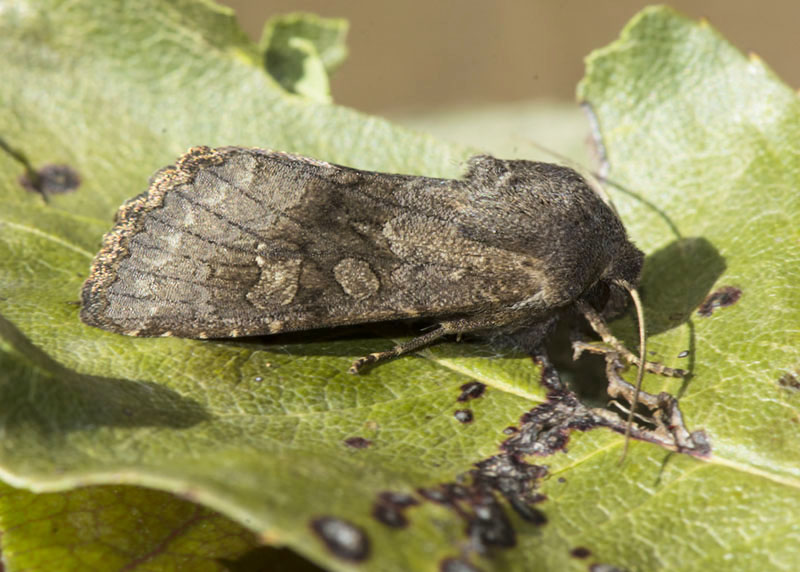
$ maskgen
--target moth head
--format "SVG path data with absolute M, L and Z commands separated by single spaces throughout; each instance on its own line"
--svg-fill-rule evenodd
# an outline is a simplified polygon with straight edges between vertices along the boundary
M 639 283 L 644 257 L 643 253 L 626 239 L 621 243 L 621 247 L 612 258 L 596 283 L 581 296 L 607 319 L 612 319 L 622 314 L 629 306 L 631 301 L 629 291 L 631 287 L 635 288 Z
M 632 287 L 638 286 L 645 255 L 639 249 L 626 239 L 620 243 L 620 246 L 607 267 L 601 279 L 612 284 L 626 283 Z

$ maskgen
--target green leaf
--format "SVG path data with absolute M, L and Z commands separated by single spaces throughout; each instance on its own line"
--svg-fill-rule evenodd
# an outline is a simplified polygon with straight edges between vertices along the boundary
M 136 487 L 107 486 L 84 488 L 62 493 L 34 494 L 0 484 L 0 525 L 4 531 L 3 558 L 6 569 L 15 570 L 79 569 L 84 570 L 137 569 L 158 570 L 223 570 L 222 561 L 235 562 L 258 545 L 253 534 L 219 514 L 162 492 Z
M 332 102 L 330 91 L 329 77 L 348 55 L 345 40 L 348 28 L 347 21 L 340 19 L 324 19 L 311 14 L 290 14 L 272 18 L 265 26 L 260 45 L 266 70 L 289 92 L 300 95 L 322 102 Z
M 709 28 L 662 9 L 645 11 L 627 27 L 619 41 L 592 56 L 580 94 L 595 110 L 613 178 L 632 192 L 611 192 L 637 244 L 649 253 L 643 281 L 652 348 L 668 365 L 682 365 L 675 355 L 690 348 L 689 381 L 647 376 L 648 390 L 677 392 L 690 429 L 705 428 L 714 450 L 710 459 L 698 460 L 634 442 L 625 466 L 618 466 L 622 437 L 602 428 L 571 434 L 567 452 L 526 461 L 551 467 L 540 487 L 547 524 L 535 527 L 507 508 L 517 541 L 514 549 L 492 548 L 485 557 L 471 551 L 465 522 L 443 505 L 421 500 L 415 489 L 451 482 L 497 452 L 506 428 L 546 399 L 538 368 L 518 354 L 494 360 L 495 347 L 446 344 L 354 377 L 345 373 L 351 359 L 394 343 L 379 339 L 282 343 L 127 338 L 86 327 L 77 318 L 78 291 L 113 213 L 122 201 L 144 190 L 148 176 L 190 146 L 236 144 L 276 148 L 362 168 L 456 177 L 469 151 L 342 108 L 289 94 L 262 68 L 258 50 L 235 25 L 229 12 L 206 3 L 149 0 L 130 4 L 28 0 L 0 10 L 0 135 L 35 166 L 69 165 L 83 181 L 75 192 L 41 197 L 20 187 L 21 162 L 0 153 L 0 387 L 0 468 L 7 483 L 35 491 L 65 491 L 88 484 L 137 484 L 183 495 L 228 515 L 274 545 L 286 545 L 331 569 L 426 570 L 460 554 L 485 570 L 585 569 L 588 563 L 606 563 L 629 569 L 792 569 L 799 544 L 798 394 L 787 387 L 800 368 L 798 356 L 798 212 L 798 98 L 759 64 L 740 55 Z M 324 515 L 343 519 L 365 531 L 371 546 L 363 567 L 333 554 L 313 531 L 313 522 Z M 389 528 L 374 518 L 380 492 L 413 494 L 421 503 L 404 511 L 407 528 Z M 740 301 L 703 319 L 693 311 L 708 290 L 724 284 L 742 288 Z M 4 550 L 13 543 L 36 545 L 36 532 L 5 527 L 21 508 L 0 497 Z M 490 386 L 481 398 L 458 403 L 462 384 L 477 380 Z M 634 347 L 633 325 L 622 320 L 614 328 Z M 453 412 L 470 408 L 475 421 L 459 424 Z M 569 556 L 579 545 L 592 551 L 588 560 Z

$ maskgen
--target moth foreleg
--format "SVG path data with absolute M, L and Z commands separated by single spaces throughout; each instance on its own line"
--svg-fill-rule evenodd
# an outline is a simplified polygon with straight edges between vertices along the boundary
M 612 334 L 603 318 L 590 304 L 583 300 L 577 300 L 576 305 L 593 329 L 610 348 L 603 348 L 580 342 L 573 342 L 573 347 L 577 355 L 584 350 L 602 354 L 613 353 L 617 354 L 627 362 L 639 366 L 639 357 L 625 347 L 625 345 Z M 649 372 L 671 377 L 686 377 L 687 371 L 680 369 L 667 367 L 657 362 L 645 361 L 644 368 Z
M 468 318 L 442 322 L 436 329 L 398 345 L 387 351 L 370 354 L 355 361 L 349 369 L 349 373 L 356 374 L 360 372 L 364 366 L 370 366 L 385 362 L 408 353 L 414 352 L 431 344 L 448 335 L 469 332 L 484 328 L 487 324 L 486 318 L 479 317 L 477 318 Z
M 366 365 L 374 365 L 391 360 L 402 355 L 416 351 L 429 345 L 452 332 L 442 324 L 436 329 L 419 336 L 386 351 L 369 354 L 354 361 L 349 369 L 349 373 L 354 374 L 358 374 Z

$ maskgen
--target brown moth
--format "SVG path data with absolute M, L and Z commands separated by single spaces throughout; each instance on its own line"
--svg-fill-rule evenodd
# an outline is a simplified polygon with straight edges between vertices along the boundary
M 601 313 L 611 294 L 628 290 L 639 307 L 636 291 L 644 256 L 630 241 L 617 214 L 574 170 L 552 164 L 478 156 L 470 159 L 464 178 L 453 180 L 363 171 L 281 152 L 235 147 L 197 147 L 154 175 L 149 190 L 121 206 L 113 229 L 106 235 L 82 291 L 81 318 L 86 324 L 125 335 L 205 338 L 249 336 L 409 318 L 427 318 L 438 327 L 392 349 L 358 359 L 350 372 L 414 351 L 448 335 L 468 333 L 510 335 L 530 352 L 540 351 L 544 339 L 564 312 L 576 311 L 584 315 L 615 352 L 634 363 L 644 363 L 644 328 L 639 359 L 633 355 L 607 330 Z M 645 367 L 669 375 L 681 375 L 680 371 L 645 362 Z M 637 404 L 640 379 L 628 402 Z

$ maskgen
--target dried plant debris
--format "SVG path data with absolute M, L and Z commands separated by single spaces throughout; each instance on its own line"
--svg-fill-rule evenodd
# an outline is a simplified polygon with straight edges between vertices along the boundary
M 627 422 L 613 411 L 587 407 L 564 385 L 544 352 L 539 352 L 534 359 L 542 366 L 542 383 L 549 391 L 546 401 L 521 416 L 519 427 L 508 427 L 503 432 L 510 437 L 501 443 L 499 453 L 474 464 L 474 468 L 453 481 L 418 489 L 417 493 L 422 500 L 439 504 L 449 509 L 463 521 L 467 547 L 461 555 L 467 557 L 472 553 L 491 558 L 493 551 L 511 548 L 517 545 L 517 531 L 508 511 L 509 507 L 519 519 L 536 526 L 544 526 L 548 518 L 538 506 L 547 496 L 537 492 L 540 482 L 549 474 L 546 466 L 529 463 L 523 459 L 532 456 L 547 456 L 565 449 L 572 431 L 606 427 L 624 434 Z M 703 431 L 689 432 L 686 428 L 676 399 L 665 392 L 657 395 L 639 392 L 639 403 L 651 412 L 644 426 L 634 425 L 630 434 L 634 438 L 655 443 L 669 449 L 700 457 L 710 455 L 710 446 Z M 405 510 L 419 503 L 418 499 L 405 493 L 385 492 L 379 495 L 373 505 L 372 516 L 383 524 L 393 528 L 404 528 L 410 523 Z M 619 372 L 623 366 L 618 355 L 608 350 L 605 354 L 610 397 L 631 402 L 635 388 L 620 377 Z M 447 559 L 441 563 L 441 570 L 474 570 L 467 560 Z M 583 559 L 591 556 L 591 551 L 583 547 L 576 547 L 570 552 L 574 558 Z

